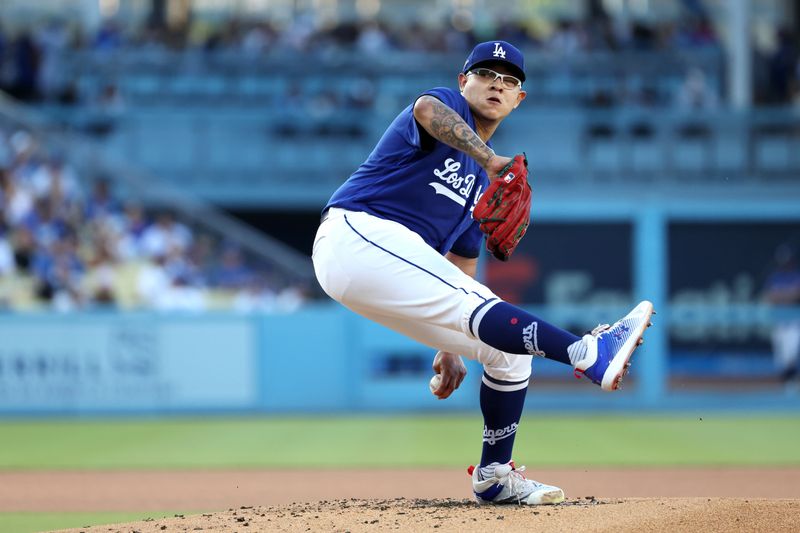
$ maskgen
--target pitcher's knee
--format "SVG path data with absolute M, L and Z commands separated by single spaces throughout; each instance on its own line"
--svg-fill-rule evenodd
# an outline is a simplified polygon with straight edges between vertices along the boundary
M 513 391 L 527 388 L 531 372 L 531 365 L 532 357 L 528 355 L 517 355 L 498 352 L 499 356 L 494 358 L 490 361 L 484 362 L 484 372 L 482 380 L 484 384 L 496 390 L 507 391 Z
M 480 323 L 482 316 L 495 305 L 502 301 L 487 289 L 481 286 L 483 290 L 482 296 L 476 292 L 471 292 L 463 299 L 462 306 L 461 327 L 463 332 L 471 339 L 478 339 L 476 323 Z

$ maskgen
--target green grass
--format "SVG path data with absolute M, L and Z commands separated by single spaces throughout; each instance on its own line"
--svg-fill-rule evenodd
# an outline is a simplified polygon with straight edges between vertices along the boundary
M 303 467 L 404 467 L 427 466 L 462 467 L 479 459 L 482 423 L 478 416 L 433 416 L 367 417 L 332 417 L 124 420 L 0 421 L 0 470 L 95 469 L 193 469 Z M 800 465 L 800 417 L 766 417 L 698 416 L 538 417 L 526 414 L 517 436 L 514 455 L 523 464 L 543 466 L 794 465 Z
M 173 517 L 177 512 L 75 512 L 53 513 L 31 512 L 9 512 L 0 514 L 0 533 L 29 533 L 59 529 L 79 528 L 87 526 L 123 523 L 151 518 L 155 520 L 164 517 Z M 180 514 L 193 514 L 180 512 Z
M 482 423 L 478 416 L 442 416 L 253 418 L 0 421 L 0 470 L 99 469 L 147 469 L 397 467 L 433 466 L 442 467 L 463 467 L 479 459 Z M 800 465 L 800 417 L 683 416 L 654 416 L 578 417 L 573 415 L 537 417 L 527 412 L 516 438 L 515 457 L 527 466 L 729 466 Z M 18 512 L 0 513 L 0 533 L 23 533 L 173 516 L 176 512 L 30 513 Z

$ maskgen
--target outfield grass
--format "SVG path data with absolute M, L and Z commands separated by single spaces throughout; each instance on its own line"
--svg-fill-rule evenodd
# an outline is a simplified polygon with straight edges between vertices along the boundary
M 0 470 L 97 469 L 183 469 L 333 467 L 405 467 L 426 466 L 459 467 L 473 463 L 480 455 L 482 421 L 478 416 L 444 416 L 240 418 L 130 420 L 0 421 Z M 535 417 L 527 415 L 517 434 L 514 457 L 531 466 L 800 465 L 800 417 L 669 416 Z
M 0 470 L 103 469 L 163 469 L 391 467 L 437 466 L 459 468 L 476 461 L 480 453 L 482 420 L 477 416 L 442 416 L 253 418 L 0 421 Z M 514 455 L 529 466 L 606 466 L 733 465 L 739 466 L 800 465 L 800 417 L 770 417 L 696 416 L 532 417 L 528 413 L 518 433 Z M 21 533 L 173 516 L 177 511 L 128 513 L 0 513 L 0 532 Z
M 9 513 L 0 513 L 0 532 L 7 533 L 32 533 L 42 531 L 58 529 L 80 528 L 86 526 L 124 523 L 152 518 L 156 520 L 165 517 L 171 517 L 179 513 L 172 512 L 85 512 L 53 513 L 31 512 L 11 512 Z

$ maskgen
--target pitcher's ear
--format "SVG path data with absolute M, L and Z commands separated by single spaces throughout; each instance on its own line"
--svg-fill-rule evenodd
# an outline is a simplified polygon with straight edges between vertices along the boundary
M 459 86 L 459 90 L 463 95 L 464 88 L 466 84 L 467 80 L 467 77 L 463 72 L 458 74 L 458 78 L 457 78 Z

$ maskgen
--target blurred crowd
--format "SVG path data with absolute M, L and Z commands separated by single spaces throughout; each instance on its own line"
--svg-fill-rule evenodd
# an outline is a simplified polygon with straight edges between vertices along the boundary
M 89 32 L 71 22 L 57 19 L 29 28 L 0 28 L 0 58 L 4 58 L 5 65 L 0 65 L 0 84 L 20 98 L 26 99 L 59 97 L 67 100 L 75 96 L 57 65 L 61 53 L 70 50 L 112 51 L 125 49 L 187 51 L 229 51 L 247 57 L 294 52 L 303 52 L 322 56 L 345 52 L 355 52 L 374 57 L 389 51 L 462 53 L 480 40 L 494 38 L 509 40 L 525 50 L 539 50 L 561 56 L 600 51 L 608 52 L 700 49 L 720 47 L 717 33 L 710 19 L 704 14 L 692 13 L 676 21 L 659 21 L 648 23 L 631 19 L 618 21 L 599 9 L 582 19 L 546 21 L 541 19 L 474 21 L 468 11 L 456 11 L 436 25 L 373 20 L 327 23 L 309 13 L 297 16 L 284 25 L 270 20 L 245 20 L 233 19 L 213 24 L 203 19 L 192 20 L 176 29 L 158 25 L 132 29 L 113 19 L 105 21 L 95 32 Z
M 0 127 L 0 309 L 50 309 L 65 311 L 77 309 L 114 308 L 189 311 L 232 309 L 244 311 L 292 311 L 302 304 L 308 295 L 302 284 L 292 283 L 247 255 L 237 245 L 191 227 L 166 209 L 151 213 L 138 203 L 121 201 L 114 193 L 113 182 L 101 177 L 89 184 L 64 157 L 43 150 L 35 137 L 25 130 Z
M 57 99 L 67 103 L 81 97 L 76 86 L 59 67 L 59 58 L 64 51 L 112 51 L 130 49 L 149 51 L 233 52 L 244 58 L 291 52 L 300 52 L 323 56 L 356 52 L 372 58 L 391 51 L 462 53 L 480 40 L 494 38 L 509 40 L 527 51 L 535 50 L 558 57 L 566 57 L 595 52 L 722 50 L 721 42 L 712 20 L 704 10 L 687 11 L 680 19 L 647 22 L 631 18 L 613 18 L 598 6 L 581 19 L 544 20 L 540 19 L 475 21 L 468 11 L 456 11 L 436 25 L 413 22 L 393 22 L 382 20 L 344 21 L 329 24 L 308 12 L 285 23 L 268 20 L 242 20 L 234 18 L 213 23 L 197 17 L 176 28 L 161 24 L 132 28 L 115 19 L 106 20 L 96 31 L 88 31 L 71 21 L 56 19 L 27 28 L 0 28 L 0 86 L 22 100 Z M 757 103 L 800 103 L 800 52 L 798 35 L 794 30 L 777 28 L 770 47 L 756 50 L 755 77 Z M 115 94 L 97 94 L 94 99 L 115 99 Z
M 30 28 L 18 28 L 13 39 L 3 38 L 0 42 L 17 46 L 22 54 L 53 49 L 114 50 L 128 48 L 185 50 L 190 49 L 238 51 L 248 55 L 274 52 L 301 52 L 324 53 L 341 49 L 375 55 L 386 51 L 463 52 L 480 40 L 492 38 L 508 40 L 527 50 L 544 49 L 566 54 L 588 51 L 663 50 L 691 49 L 718 45 L 717 32 L 706 13 L 689 13 L 677 20 L 650 21 L 614 18 L 600 8 L 579 19 L 546 20 L 541 18 L 513 20 L 505 18 L 475 21 L 469 11 L 455 11 L 437 23 L 391 19 L 329 20 L 307 11 L 287 21 L 230 18 L 214 22 L 202 18 L 190 19 L 184 24 L 171 28 L 162 23 L 133 28 L 116 19 L 108 19 L 95 31 L 91 32 L 72 22 L 56 18 Z

